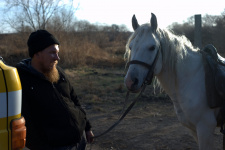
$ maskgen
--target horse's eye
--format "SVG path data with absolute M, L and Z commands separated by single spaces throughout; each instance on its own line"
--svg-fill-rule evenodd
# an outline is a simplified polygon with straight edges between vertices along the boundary
M 151 51 L 155 50 L 155 46 L 152 46 L 148 49 Z

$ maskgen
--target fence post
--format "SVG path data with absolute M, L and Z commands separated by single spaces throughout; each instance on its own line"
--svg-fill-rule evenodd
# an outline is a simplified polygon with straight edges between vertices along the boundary
M 201 50 L 202 46 L 202 36 L 201 32 L 202 26 L 201 15 L 195 15 L 195 25 L 194 40 L 194 44 L 195 46 L 200 48 Z

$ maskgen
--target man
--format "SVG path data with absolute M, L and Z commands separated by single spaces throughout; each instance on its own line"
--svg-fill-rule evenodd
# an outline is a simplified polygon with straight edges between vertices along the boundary
M 27 130 L 27 137 L 26 146 L 32 150 L 74 150 L 81 149 L 81 143 L 84 131 L 86 134 L 87 142 L 92 142 L 94 136 L 91 130 L 91 126 L 88 120 L 87 120 L 85 111 L 82 109 L 76 94 L 65 74 L 60 67 L 56 66 L 59 60 L 59 41 L 51 34 L 45 30 L 39 30 L 34 32 L 30 35 L 27 43 L 30 59 L 26 59 L 17 64 L 17 67 L 21 81 L 22 87 L 22 115 L 25 117 Z

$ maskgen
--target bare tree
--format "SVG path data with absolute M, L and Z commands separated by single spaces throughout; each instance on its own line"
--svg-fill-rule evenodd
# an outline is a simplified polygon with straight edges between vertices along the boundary
M 209 15 L 207 14 L 202 18 L 203 26 L 215 26 L 216 24 L 216 20 L 220 17 L 215 15 Z
M 68 0 L 65 4 L 64 0 L 5 0 L 6 4 L 5 11 L 6 15 L 4 20 L 9 26 L 17 31 L 21 31 L 21 28 L 25 27 L 29 27 L 33 30 L 42 29 L 46 29 L 46 28 L 54 18 L 61 17 L 60 20 L 61 21 L 60 26 L 61 27 L 67 23 L 72 21 L 71 20 L 75 12 L 78 8 L 78 6 L 74 8 L 74 1 L 72 0 Z M 59 31 L 59 26 L 58 29 Z

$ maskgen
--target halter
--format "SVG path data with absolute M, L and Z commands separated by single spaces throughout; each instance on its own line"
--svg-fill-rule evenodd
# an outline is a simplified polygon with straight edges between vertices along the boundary
M 128 66 L 132 64 L 138 64 L 143 66 L 147 68 L 148 69 L 149 69 L 148 73 L 145 79 L 143 84 L 146 85 L 147 85 L 151 84 L 152 80 L 155 67 L 157 61 L 159 56 L 159 51 L 161 50 L 161 46 L 159 46 L 159 50 L 158 50 L 155 58 L 152 65 L 150 65 L 144 62 L 137 60 L 133 60 L 129 62 L 128 61 Z
M 147 85 L 151 84 L 151 82 L 153 75 L 154 72 L 153 71 L 154 69 L 159 56 L 159 51 L 161 50 L 161 46 L 160 46 L 152 65 L 150 65 L 144 62 L 136 60 L 133 60 L 128 63 L 128 65 L 133 64 L 139 64 L 144 66 L 149 69 L 149 71 L 146 78 L 140 93 L 138 95 L 129 106 L 116 122 L 110 127 L 105 131 L 102 133 L 98 135 L 93 137 L 94 138 L 98 138 L 104 135 L 109 132 L 121 122 L 129 112 L 138 100 L 141 95 L 144 91 L 146 86 Z M 126 95 L 125 102 L 126 103 L 129 97 L 130 90 L 129 92 L 128 90 Z M 90 147 L 90 150 L 92 149 L 92 144 Z M 124 107 L 125 109 L 125 106 Z

